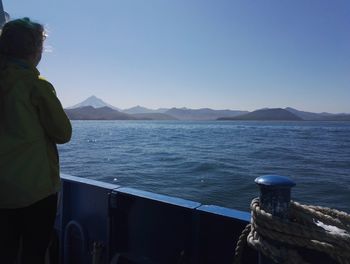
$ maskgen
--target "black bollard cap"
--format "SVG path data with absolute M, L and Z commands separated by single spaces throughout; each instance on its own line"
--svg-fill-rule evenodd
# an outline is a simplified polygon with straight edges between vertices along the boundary
M 270 188 L 290 188 L 295 186 L 296 184 L 293 180 L 288 177 L 284 176 L 274 175 L 263 175 L 265 176 L 261 176 L 255 179 L 255 183 L 259 185 L 260 186 L 262 186 Z

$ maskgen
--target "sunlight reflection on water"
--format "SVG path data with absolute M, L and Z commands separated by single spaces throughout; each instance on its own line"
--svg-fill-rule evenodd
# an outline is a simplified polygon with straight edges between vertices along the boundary
M 238 209 L 247 210 L 251 199 L 259 194 L 254 182 L 256 177 L 266 174 L 278 174 L 292 177 L 298 185 L 293 189 L 293 198 L 301 202 L 333 207 L 350 212 L 350 206 L 346 201 L 350 200 L 350 123 L 326 122 L 202 122 L 158 121 L 73 121 L 74 132 L 72 141 L 68 144 L 60 146 L 62 172 L 68 174 L 111 182 L 120 185 L 175 196 L 208 204 L 214 204 Z

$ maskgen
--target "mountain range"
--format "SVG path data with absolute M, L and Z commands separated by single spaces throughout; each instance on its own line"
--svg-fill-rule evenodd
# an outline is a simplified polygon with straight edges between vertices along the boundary
M 251 112 L 238 110 L 215 110 L 208 108 L 195 109 L 183 108 L 171 108 L 149 109 L 141 106 L 137 106 L 123 110 L 107 103 L 95 96 L 91 96 L 82 102 L 71 107 L 66 108 L 65 111 L 70 119 L 75 120 L 256 120 L 260 121 L 263 120 L 270 121 L 274 120 L 297 121 L 350 121 L 350 114 L 315 113 L 302 111 L 288 107 L 283 109 L 281 108 L 267 108 L 256 110 Z

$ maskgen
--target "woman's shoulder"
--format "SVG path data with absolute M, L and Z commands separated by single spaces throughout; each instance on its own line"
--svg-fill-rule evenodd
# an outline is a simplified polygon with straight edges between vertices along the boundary
M 37 76 L 36 80 L 35 78 L 35 83 L 33 89 L 33 93 L 34 95 L 43 96 L 52 94 L 56 95 L 56 92 L 53 85 L 47 80 L 43 77 L 41 76 Z
M 44 86 L 48 88 L 53 88 L 53 85 L 44 77 L 40 75 L 38 75 L 36 79 L 37 83 L 42 86 Z
M 17 80 L 24 81 L 32 81 L 38 78 L 39 72 L 35 67 L 32 67 L 23 61 L 21 60 L 12 60 L 7 63 L 7 64 L 3 69 L 2 71 L 6 73 L 7 76 L 15 77 Z

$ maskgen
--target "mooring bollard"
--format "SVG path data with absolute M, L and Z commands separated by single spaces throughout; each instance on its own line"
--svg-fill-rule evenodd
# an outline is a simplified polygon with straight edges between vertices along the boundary
M 260 189 L 260 208 L 265 211 L 275 216 L 279 217 L 283 219 L 288 219 L 289 207 L 291 196 L 291 188 L 297 184 L 289 178 L 284 176 L 272 175 L 265 175 L 255 179 L 255 183 L 257 183 Z M 276 263 L 259 253 L 259 264 L 271 264 Z

